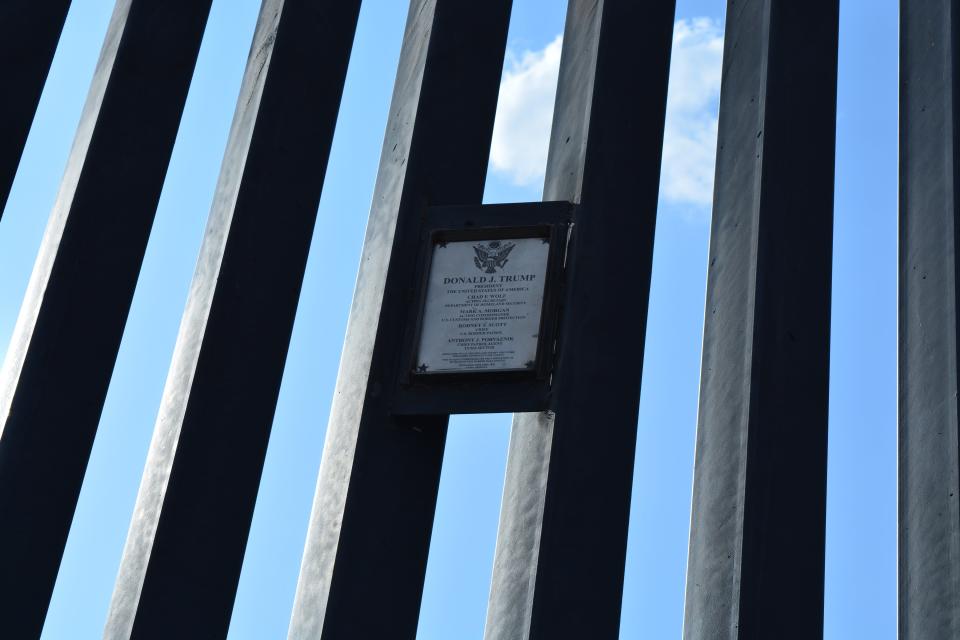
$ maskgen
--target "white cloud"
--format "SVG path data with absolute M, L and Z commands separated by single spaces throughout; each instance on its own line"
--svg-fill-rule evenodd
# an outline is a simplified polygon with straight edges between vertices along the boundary
M 719 22 L 708 18 L 678 21 L 675 26 L 673 53 L 670 75 L 660 194 L 669 202 L 709 207 L 712 201 L 717 132 L 717 110 L 720 88 L 723 45 L 723 33 Z
M 563 35 L 559 35 L 540 51 L 525 51 L 518 56 L 508 53 L 507 66 L 501 84 L 491 150 L 490 160 L 494 170 L 510 178 L 515 185 L 528 185 L 543 179 L 546 163 L 548 144 L 558 77 Z
M 720 22 L 707 17 L 676 22 L 667 109 L 661 189 L 662 196 L 670 203 L 709 207 L 712 197 L 717 128 L 717 106 L 720 88 L 723 36 Z M 531 185 L 543 179 L 559 68 L 562 37 L 558 36 L 543 49 L 508 55 L 506 68 L 502 82 L 491 151 L 491 163 L 494 171 L 517 185 Z

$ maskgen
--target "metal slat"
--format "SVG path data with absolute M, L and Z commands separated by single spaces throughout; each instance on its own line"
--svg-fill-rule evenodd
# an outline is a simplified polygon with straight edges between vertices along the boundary
M 0 619 L 8 637 L 27 638 L 39 636 L 60 562 L 180 120 L 210 6 L 210 0 L 119 0 L 112 17 L 56 202 L 54 206 L 0 376 L 0 523 Z
M 388 404 L 398 376 L 398 349 L 403 342 L 411 285 L 408 279 L 419 251 L 419 220 L 427 205 L 479 204 L 482 198 L 511 5 L 510 1 L 414 0 L 411 4 L 373 200 L 328 429 L 290 628 L 289 637 L 296 640 L 323 638 L 408 638 L 415 637 L 446 434 L 447 415 L 395 417 Z
M 899 637 L 903 640 L 960 637 L 960 449 L 958 445 L 958 222 L 958 147 L 957 60 L 959 27 L 956 2 L 949 0 L 901 2 L 899 353 Z
M 105 638 L 226 637 L 235 596 L 322 188 L 361 0 L 265 0 L 262 5 L 215 196 L 175 350 L 107 621 Z
M 684 630 L 685 639 L 821 638 L 823 621 L 828 396 L 837 60 L 838 1 L 730 0 L 727 14 L 713 220 L 710 249 Z
M 568 11 L 544 194 L 544 198 L 580 202 L 569 250 L 567 304 L 561 317 L 561 333 L 552 412 L 516 415 L 512 430 L 485 637 L 500 640 L 519 638 L 616 638 L 619 626 L 640 388 L 675 2 L 667 0 L 639 4 L 631 0 L 570 0 Z
M 0 193 L 0 215 L 1 219 L 17 169 L 55 52 L 70 5 L 70 0 L 5 0 L 0 6 L 0 23 L 4 36 L 0 41 L 0 59 L 8 62 L 4 67 L 4 95 L 0 103 Z

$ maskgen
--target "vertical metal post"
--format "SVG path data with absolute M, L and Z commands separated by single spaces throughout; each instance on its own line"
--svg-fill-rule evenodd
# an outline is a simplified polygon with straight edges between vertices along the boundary
M 547 200 L 569 200 L 581 203 L 571 241 L 567 302 L 563 315 L 552 412 L 516 415 L 513 426 L 485 634 L 487 639 L 544 638 L 616 638 L 619 627 L 645 331 L 658 194 L 668 74 L 675 8 L 674 0 L 639 3 L 629 0 L 570 0 L 568 11 L 544 195 Z
M 958 430 L 958 261 L 960 210 L 958 206 L 958 133 L 960 126 L 957 79 L 960 24 L 960 6 L 953 0 L 901 1 L 899 363 L 899 637 L 904 640 L 960 638 L 960 452 Z
M 727 15 L 713 221 L 710 249 L 684 631 L 685 639 L 808 639 L 822 636 L 831 282 L 838 19 L 838 0 L 798 2 L 791 0 L 729 1 Z
M 107 621 L 105 638 L 226 637 L 237 587 L 332 140 L 361 0 L 265 0 L 262 6 L 199 259 L 176 346 Z
M 70 526 L 182 112 L 210 6 L 210 0 L 119 0 L 112 17 L 56 202 L 54 206 L 0 376 L 0 523 L 0 619 L 7 637 L 28 638 L 39 636 Z
M 0 4 L 0 28 L 4 34 L 0 41 L 0 60 L 4 60 L 4 95 L 0 103 L 0 215 L 1 219 L 26 141 L 57 46 L 70 4 L 70 0 L 7 0 Z
M 388 405 L 400 364 L 397 351 L 402 342 L 411 289 L 409 279 L 419 248 L 419 219 L 427 205 L 481 203 L 510 13 L 511 1 L 412 0 L 410 9 L 380 166 L 340 368 L 289 633 L 290 639 L 339 638 L 413 638 L 416 631 L 446 433 L 447 415 L 396 417 Z

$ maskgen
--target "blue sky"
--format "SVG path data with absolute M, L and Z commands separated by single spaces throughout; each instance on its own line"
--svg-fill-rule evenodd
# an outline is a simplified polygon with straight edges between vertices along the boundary
M 894 0 L 845 0 L 841 10 L 829 496 L 828 497 L 826 639 L 893 639 L 896 633 L 896 162 L 897 162 L 897 3 Z M 721 0 L 678 0 L 676 39 L 653 276 L 621 638 L 679 638 L 682 608 L 700 357 L 721 38 L 725 5 Z M 256 0 L 215 0 L 108 398 L 45 628 L 44 639 L 100 637 L 167 370 L 221 160 L 258 8 Z M 365 0 L 229 637 L 233 640 L 285 637 L 324 437 L 324 433 L 380 150 L 407 5 L 403 0 Z M 418 636 L 424 639 L 480 638 L 495 541 L 510 416 L 454 417 L 448 441 Z M 0 229 L 0 349 L 8 343 L 57 188 L 113 3 L 110 0 L 75 0 Z M 492 202 L 538 200 L 565 3 L 560 0 L 515 0 L 486 200 Z

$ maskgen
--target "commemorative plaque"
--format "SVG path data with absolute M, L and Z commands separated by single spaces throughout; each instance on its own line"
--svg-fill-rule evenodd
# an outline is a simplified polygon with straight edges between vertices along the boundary
M 519 238 L 438 242 L 433 245 L 422 318 L 415 372 L 422 375 L 482 372 L 502 372 L 535 370 L 550 246 L 549 239 L 545 237 Z

